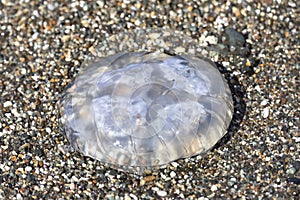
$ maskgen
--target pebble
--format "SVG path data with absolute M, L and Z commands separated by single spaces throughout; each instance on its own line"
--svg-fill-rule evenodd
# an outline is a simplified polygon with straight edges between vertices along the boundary
M 19 200 L 23 199 L 22 195 L 18 193 L 16 197 L 17 200 Z
M 181 53 L 185 52 L 185 48 L 178 46 L 180 47 L 176 47 L 175 50 L 175 52 L 180 53 Z
M 158 190 L 157 193 L 160 197 L 164 197 L 167 196 L 167 192 L 165 191 Z
M 171 165 L 175 168 L 176 168 L 180 165 L 176 162 L 171 162 Z
M 3 107 L 6 107 L 4 108 L 12 106 L 12 102 L 11 101 L 7 101 L 3 103 Z
M 170 177 L 173 178 L 176 176 L 176 173 L 173 171 L 170 172 Z
M 218 187 L 216 185 L 212 185 L 211 187 L 211 191 L 214 192 L 218 190 Z
M 201 200 L 209 200 L 209 198 L 205 197 L 201 197 L 197 199 Z
M 15 117 L 19 117 L 21 115 L 17 112 L 19 111 L 15 108 L 13 108 L 12 110 L 11 108 L 11 112 Z
M 256 91 L 261 92 L 261 90 L 259 85 L 256 85 L 254 88 Z
M 265 99 L 263 101 L 262 100 L 260 105 L 263 106 L 267 105 L 268 101 L 269 100 Z
M 51 128 L 47 127 L 45 128 L 47 129 L 45 129 L 47 133 L 51 133 Z
M 216 45 L 218 42 L 218 38 L 214 36 L 207 36 L 205 40 L 207 42 L 212 45 Z
M 226 28 L 225 31 L 225 36 L 227 39 L 228 43 L 230 46 L 241 47 L 245 44 L 245 40 L 242 34 L 241 34 L 232 28 Z
M 295 174 L 296 170 L 294 167 L 292 167 L 287 170 L 287 174 L 293 174 L 291 175 Z
M 29 172 L 32 171 L 32 167 L 28 166 L 26 166 L 25 169 L 25 171 Z
M 262 112 L 262 117 L 264 118 L 268 118 L 270 110 L 269 107 L 265 107 Z
M 138 200 L 138 197 L 136 195 L 132 194 L 130 194 L 130 197 L 135 200 Z

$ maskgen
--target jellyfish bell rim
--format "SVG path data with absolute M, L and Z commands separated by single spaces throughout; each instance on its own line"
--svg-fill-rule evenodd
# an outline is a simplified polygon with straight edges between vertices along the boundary
M 157 165 L 153 164 L 155 165 L 147 165 L 143 166 L 139 165 L 127 165 L 127 167 L 143 167 L 147 168 L 149 167 L 153 167 L 157 166 Z M 192 156 L 200 154 L 196 152 L 192 155 L 187 155 L 181 158 L 191 157 Z M 90 157 L 97 159 L 98 158 L 92 155 L 87 155 Z M 168 163 L 164 163 L 160 164 L 158 163 L 158 167 L 159 166 L 167 164 Z M 180 156 L 179 158 L 172 160 L 168 161 L 170 162 L 180 159 Z M 109 164 L 114 164 L 119 166 L 123 166 L 125 165 L 120 165 L 115 163 L 111 163 Z M 85 153 L 85 152 L 80 150 L 80 149 L 81 148 L 77 147 L 84 155 Z M 209 63 L 207 63 L 213 66 L 217 69 L 216 66 Z M 149 54 L 154 52 L 147 52 Z M 220 75 L 222 78 L 221 72 Z M 181 55 L 179 56 L 183 56 L 185 55 Z M 230 96 L 231 98 L 231 94 L 230 92 Z M 208 151 L 208 150 L 209 149 L 205 150 Z M 193 57 L 195 57 L 194 55 Z M 205 62 L 207 62 L 206 60 Z
M 165 54 L 170 57 L 174 56 L 183 57 L 192 57 L 201 60 L 205 62 L 209 65 L 214 67 L 218 71 L 221 78 L 227 85 L 227 87 L 229 90 L 229 104 L 233 105 L 231 92 L 229 88 L 226 80 L 223 76 L 219 71 L 216 65 L 213 61 L 197 51 L 194 53 L 190 53 L 186 47 L 186 52 L 178 52 L 174 51 L 174 47 L 176 47 L 176 44 L 172 44 L 166 48 L 162 48 L 161 46 L 154 43 L 149 46 L 146 45 L 145 47 L 140 46 L 134 49 L 130 47 L 122 50 L 118 49 L 112 51 L 108 51 L 110 47 L 106 50 L 101 49 L 101 44 L 108 43 L 106 44 L 110 45 L 109 40 L 110 39 L 103 41 L 98 44 L 93 46 L 89 49 L 89 53 L 86 58 L 82 64 L 82 67 L 78 73 L 73 83 L 75 82 L 78 76 L 81 76 L 90 65 L 97 62 L 100 62 L 108 57 L 120 55 L 125 55 L 129 53 L 140 53 L 144 55 L 149 54 Z M 184 38 L 179 37 L 179 41 L 186 41 L 191 42 L 193 39 L 189 36 L 184 34 L 180 31 L 174 31 L 168 28 L 159 28 L 154 30 L 135 29 L 131 31 L 127 31 L 124 33 L 125 37 L 129 34 L 137 36 L 137 32 L 145 34 L 140 38 L 149 38 L 149 34 L 153 33 L 158 34 L 159 38 L 161 36 L 163 40 L 169 40 L 163 36 L 170 35 L 184 36 Z M 102 163 L 109 166 L 118 166 L 117 169 L 125 169 L 125 171 L 134 172 L 134 169 L 140 168 L 143 172 L 144 169 L 154 168 L 158 166 L 162 166 L 166 165 L 171 162 L 183 158 L 185 158 L 197 155 L 201 155 L 210 150 L 220 139 L 219 138 L 214 145 L 202 152 L 195 152 L 194 154 L 186 155 L 170 161 L 166 163 L 158 163 L 150 166 L 148 165 L 143 166 L 139 165 L 132 165 L 128 164 L 126 167 L 124 164 L 120 165 L 113 162 L 99 161 Z M 96 154 L 91 155 L 87 155 L 85 151 L 81 150 L 77 144 L 77 149 L 84 155 L 91 157 L 97 160 L 99 160 Z M 229 108 L 231 113 L 230 120 L 228 124 L 224 124 L 228 127 L 232 118 L 233 106 Z M 116 35 L 109 37 L 111 38 L 115 37 L 115 41 L 117 39 Z M 225 130 L 222 137 L 226 134 Z M 104 71 L 110 69 L 107 67 Z M 133 171 L 129 169 L 133 167 Z M 71 83 L 69 87 L 72 87 Z M 194 46 L 199 46 L 198 44 Z M 138 39 L 139 38 L 133 38 Z

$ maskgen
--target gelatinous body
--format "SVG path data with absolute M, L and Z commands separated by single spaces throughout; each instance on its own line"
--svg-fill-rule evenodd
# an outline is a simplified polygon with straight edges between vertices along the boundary
M 106 163 L 115 165 L 131 167 L 135 166 L 143 168 L 165 164 L 180 158 L 193 156 L 209 150 L 226 132 L 232 118 L 233 106 L 231 94 L 228 85 L 215 66 L 211 63 L 195 57 L 185 55 L 179 56 L 172 56 L 162 53 L 137 52 L 118 54 L 101 59 L 85 67 L 66 91 L 59 104 L 60 106 L 61 120 L 65 133 L 71 144 L 85 154 Z

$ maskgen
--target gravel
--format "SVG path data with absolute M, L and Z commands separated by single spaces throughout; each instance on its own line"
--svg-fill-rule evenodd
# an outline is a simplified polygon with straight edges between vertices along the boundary
M 298 1 L 263 0 L 257 1 L 186 1 L 120 1 L 75 1 L 63 3 L 51 0 L 41 1 L 17 1 L 1 0 L 0 5 L 0 154 L 0 199 L 141 199 L 173 198 L 208 199 L 231 199 L 235 198 L 248 199 L 300 199 L 300 162 L 299 57 L 299 25 L 300 21 Z M 150 171 L 141 176 L 122 172 L 113 169 L 70 149 L 57 121 L 58 115 L 56 103 L 65 86 L 72 81 L 95 45 L 112 35 L 136 28 L 148 28 L 167 27 L 172 30 L 180 31 L 199 41 L 211 59 L 215 62 L 230 84 L 235 105 L 234 118 L 226 136 L 206 155 L 176 161 L 156 171 Z

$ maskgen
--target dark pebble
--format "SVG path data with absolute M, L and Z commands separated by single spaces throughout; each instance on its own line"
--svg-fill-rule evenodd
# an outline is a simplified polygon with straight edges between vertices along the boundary
M 226 41 L 227 41 L 229 46 L 240 47 L 241 47 L 245 44 L 245 40 L 242 34 L 241 34 L 232 28 L 227 28 L 226 30 L 225 28 L 225 33 Z
M 300 184 L 300 178 L 294 177 L 290 177 L 292 178 L 288 178 L 288 182 L 291 182 L 298 185 Z
M 249 67 L 243 67 L 241 71 L 243 74 L 248 75 L 250 76 L 254 74 L 254 72 L 253 68 Z

